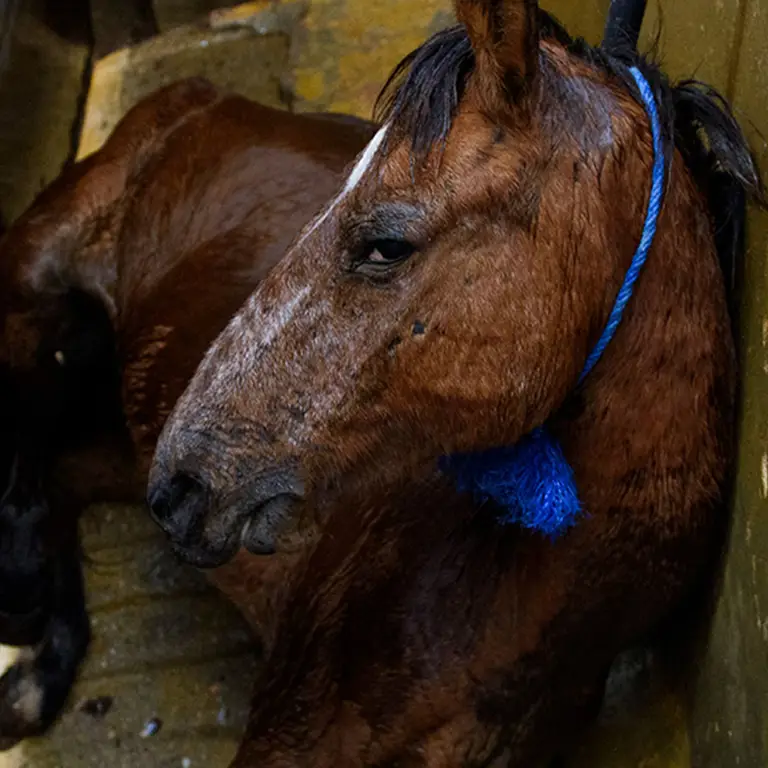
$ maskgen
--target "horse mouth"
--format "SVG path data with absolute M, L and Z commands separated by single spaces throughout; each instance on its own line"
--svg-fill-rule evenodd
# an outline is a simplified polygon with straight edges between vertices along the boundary
M 292 530 L 296 516 L 295 512 L 299 499 L 296 495 L 289 493 L 282 493 L 261 504 L 255 512 L 249 516 L 243 527 L 241 535 L 241 545 L 249 552 L 256 555 L 272 555 L 280 550 L 280 540 L 284 535 Z
M 226 565 L 235 556 L 235 551 L 213 550 L 201 545 L 195 546 L 183 545 L 170 541 L 170 549 L 173 555 L 179 560 L 185 564 L 200 569 L 206 570 L 213 569 Z
M 170 546 L 175 556 L 186 563 L 200 569 L 212 569 L 226 565 L 243 549 L 256 556 L 269 556 L 281 551 L 280 539 L 294 529 L 295 509 L 300 497 L 291 493 L 282 493 L 250 507 L 244 519 L 242 513 L 236 516 L 237 522 L 232 532 L 224 542 L 212 540 L 203 533 L 197 541 L 176 542 L 171 539 Z

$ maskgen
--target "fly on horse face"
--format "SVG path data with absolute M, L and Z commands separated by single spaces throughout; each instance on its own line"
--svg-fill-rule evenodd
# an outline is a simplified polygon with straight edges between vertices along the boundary
M 375 132 L 370 123 L 340 116 L 296 116 L 221 93 L 203 80 L 180 81 L 144 100 L 128 113 L 99 152 L 67 169 L 10 230 L 0 245 L 0 468 L 2 497 L 0 501 L 0 642 L 38 646 L 0 679 L 0 746 L 45 730 L 62 707 L 88 643 L 89 629 L 82 587 L 76 517 L 91 502 L 143 500 L 149 465 L 162 424 L 211 342 L 334 189 L 344 169 Z M 266 622 L 267 607 L 256 612 Z
M 723 269 L 741 242 L 745 193 L 762 193 L 744 135 L 716 93 L 693 82 L 673 86 L 634 49 L 636 29 L 612 35 L 625 45 L 594 49 L 572 40 L 531 0 L 456 0 L 457 27 L 440 32 L 402 63 L 387 90 L 381 128 L 338 193 L 239 311 L 208 352 L 163 430 L 148 488 L 153 513 L 181 556 L 200 566 L 218 566 L 219 582 L 244 607 L 252 596 L 249 575 L 269 553 L 293 553 L 297 567 L 280 587 L 286 599 L 236 768 L 391 766 L 532 766 L 562 746 L 600 698 L 607 670 L 618 652 L 670 613 L 702 575 L 717 548 L 734 428 L 735 355 Z M 578 504 L 557 526 L 536 516 L 544 507 L 559 510 L 548 491 L 565 480 L 574 486 Z

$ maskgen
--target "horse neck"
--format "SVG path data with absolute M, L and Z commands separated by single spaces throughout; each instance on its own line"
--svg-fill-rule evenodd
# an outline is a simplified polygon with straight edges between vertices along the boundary
M 524 592 L 544 563 L 547 543 L 513 528 L 499 528 L 490 510 L 478 513 L 471 501 L 458 495 L 445 480 L 425 471 L 424 481 L 377 493 L 378 502 L 366 505 L 349 498 L 335 502 L 322 538 L 301 566 L 302 573 L 283 612 L 250 728 L 251 739 L 244 749 L 248 758 L 268 767 L 297 757 L 284 745 L 294 743 L 304 752 L 310 744 L 313 766 L 376 764 L 381 757 L 366 750 L 377 749 L 400 754 L 417 739 L 421 721 L 435 717 L 448 721 L 465 712 L 471 683 L 468 676 L 479 639 L 484 635 L 490 616 L 500 617 L 501 632 L 506 632 L 505 654 L 520 655 L 524 646 L 535 646 L 534 617 L 517 621 L 510 593 L 530 603 Z M 525 579 L 513 570 L 523 541 Z M 391 735 L 382 738 L 381 723 L 392 723 Z M 501 616 L 497 606 L 506 605 Z
M 644 526 L 660 537 L 685 537 L 694 525 L 704 534 L 723 493 L 732 445 L 734 414 L 735 360 L 723 279 L 714 244 L 711 221 L 706 205 L 680 155 L 675 153 L 656 240 L 618 332 L 599 364 L 563 409 L 555 429 L 574 468 L 583 503 L 591 515 L 612 517 L 618 530 L 622 523 Z
M 100 166 L 95 157 L 69 169 L 49 188 L 40 197 L 29 211 L 11 228 L 3 241 L 3 251 L 8 256 L 1 259 L 3 274 L 3 288 L 7 298 L 3 307 L 19 305 L 44 310 L 47 302 L 74 289 L 87 293 L 102 303 L 109 314 L 113 317 L 117 269 L 115 247 L 121 222 L 123 208 L 120 203 L 126 179 L 121 170 Z
M 133 179 L 162 147 L 168 135 L 189 117 L 215 103 L 219 96 L 213 86 L 201 80 L 185 80 L 161 90 L 141 102 L 124 117 L 101 149 L 64 170 L 60 176 L 40 194 L 31 207 L 10 230 L 4 245 L 11 257 L 0 259 L 0 277 L 11 293 L 26 293 L 33 296 L 55 295 L 70 287 L 77 287 L 102 301 L 110 314 L 114 317 L 117 268 L 116 247 L 126 203 L 126 194 Z
M 248 754 L 275 766 L 286 756 L 285 743 L 317 743 L 317 766 L 332 765 L 340 742 L 362 751 L 377 721 L 395 721 L 402 734 L 427 711 L 439 722 L 469 712 L 473 681 L 501 668 L 527 682 L 501 691 L 498 706 L 509 715 L 547 689 L 566 698 L 563 681 L 593 679 L 629 639 L 652 626 L 698 575 L 712 540 L 712 525 L 724 483 L 733 412 L 733 348 L 723 288 L 706 207 L 677 156 L 655 245 L 622 326 L 600 364 L 552 423 L 574 468 L 586 515 L 571 534 L 555 544 L 516 529 L 497 527 L 489 510 L 479 511 L 435 480 L 378 493 L 372 507 L 350 498 L 336 508 L 318 545 L 307 559 L 281 623 L 265 678 L 266 692 L 255 715 Z M 563 662 L 577 657 L 582 668 L 567 670 L 545 660 L 553 657 Z M 352 712 L 342 702 L 356 702 Z M 441 696 L 440 683 L 451 696 Z M 323 744 L 329 739 L 325 764 Z

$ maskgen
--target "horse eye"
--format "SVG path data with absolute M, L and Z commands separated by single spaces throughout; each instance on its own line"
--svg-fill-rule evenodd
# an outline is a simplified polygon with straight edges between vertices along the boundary
M 362 261 L 369 264 L 390 265 L 403 261 L 411 256 L 415 251 L 415 247 L 410 243 L 406 241 L 390 239 L 378 239 L 369 242 L 363 249 L 363 256 Z

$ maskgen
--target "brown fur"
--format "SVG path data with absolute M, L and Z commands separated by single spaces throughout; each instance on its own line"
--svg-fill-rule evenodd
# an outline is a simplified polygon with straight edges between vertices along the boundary
M 149 465 L 162 424 L 215 336 L 286 250 L 295 234 L 337 186 L 343 170 L 373 132 L 370 124 L 345 117 L 289 115 L 219 91 L 204 80 L 188 80 L 173 85 L 140 102 L 120 123 L 102 150 L 65 172 L 10 230 L 0 246 L 0 385 L 5 386 L 1 416 L 12 424 L 3 436 L 2 456 L 16 456 L 17 466 L 0 509 L 0 533 L 8 547 L 0 580 L 0 611 L 8 600 L 8 615 L 0 614 L 0 641 L 37 642 L 40 636 L 29 636 L 32 616 L 37 630 L 54 642 L 51 621 L 67 633 L 67 642 L 58 642 L 66 658 L 47 662 L 49 671 L 37 671 L 34 659 L 25 667 L 18 685 L 7 676 L 0 684 L 0 698 L 10 703 L 24 680 L 55 674 L 80 660 L 87 637 L 82 601 L 79 588 L 61 604 L 49 568 L 61 556 L 77 559 L 76 518 L 85 504 L 112 499 L 144 500 Z M 34 734 L 49 724 L 62 704 L 74 671 L 69 669 L 47 700 L 45 713 L 19 720 L 13 707 L 0 705 L 0 735 L 7 739 Z M 22 607 L 12 598 L 21 591 L 27 598 Z M 30 511 L 49 509 L 42 522 Z M 41 561 L 40 537 L 47 539 Z
M 280 262 L 213 345 L 165 426 L 156 455 L 150 494 L 156 516 L 189 561 L 222 566 L 213 576 L 242 607 L 254 598 L 252 574 L 262 566 L 246 549 L 292 554 L 294 566 L 273 597 L 281 604 L 269 661 L 236 768 L 392 766 L 531 766 L 562 746 L 593 706 L 614 655 L 672 610 L 699 576 L 714 546 L 732 441 L 735 371 L 732 336 L 709 212 L 680 154 L 674 155 L 658 235 L 624 321 L 598 367 L 576 393 L 575 381 L 604 324 L 639 239 L 651 181 L 652 149 L 645 111 L 616 80 L 547 39 L 530 52 L 531 36 L 494 24 L 536 12 L 533 3 L 458 1 L 457 16 L 469 22 L 477 63 L 444 146 L 414 168 L 407 136 L 393 127 L 373 168 Z M 458 496 L 434 467 L 440 455 L 511 444 L 546 419 L 560 439 L 574 469 L 586 513 L 578 526 L 556 542 L 495 522 L 493 510 Z M 407 240 L 416 248 L 412 258 L 384 268 L 378 240 Z M 529 81 L 523 93 L 488 89 L 500 72 Z M 517 52 L 495 55 L 499 33 Z M 527 71 L 519 62 L 538 62 L 542 69 Z

